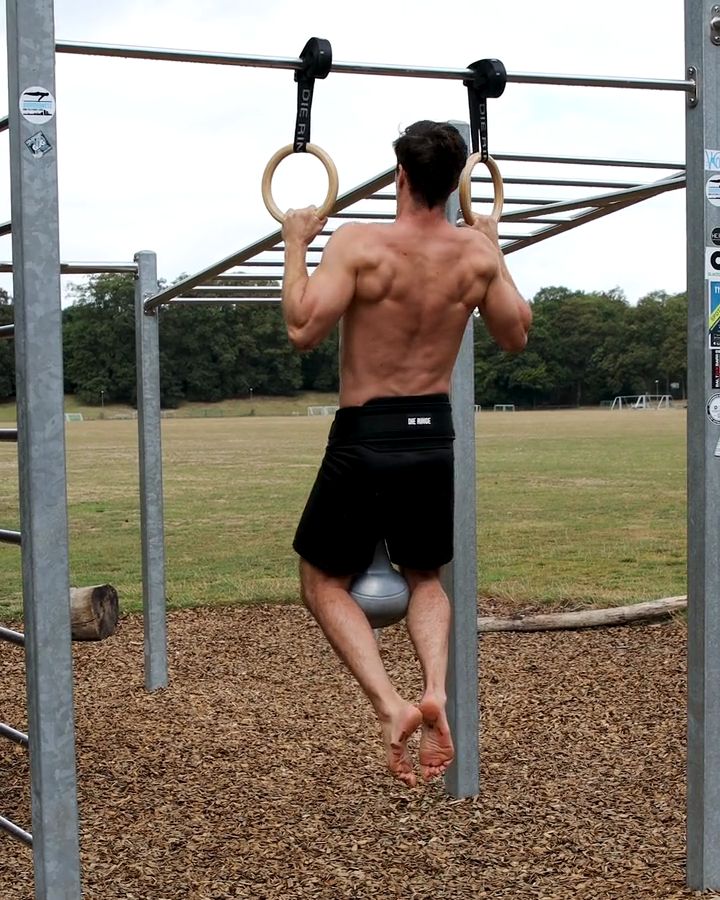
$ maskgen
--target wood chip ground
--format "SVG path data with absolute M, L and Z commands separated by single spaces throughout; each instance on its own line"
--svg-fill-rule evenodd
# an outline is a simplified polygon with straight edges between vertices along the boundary
M 137 617 L 123 618 L 119 634 L 101 644 L 75 644 L 76 713 L 84 896 L 90 900 L 342 900 L 468 900 L 481 897 L 496 900 L 672 900 L 693 896 L 684 888 L 685 625 L 681 622 L 581 632 L 489 635 L 481 638 L 481 796 L 456 801 L 437 783 L 408 790 L 385 774 L 377 729 L 369 708 L 303 608 L 288 606 L 183 611 L 169 616 L 171 685 L 151 695 L 143 687 L 142 621 Z M 0 813 L 29 828 L 28 769 L 24 750 L 3 740 L 0 744 Z M 0 643 L 0 721 L 25 727 L 23 656 L 17 647 Z M 0 832 L 0 900 L 31 900 L 31 853 Z M 407 697 L 418 697 L 417 667 L 403 627 L 385 631 L 380 645 L 388 666 Z

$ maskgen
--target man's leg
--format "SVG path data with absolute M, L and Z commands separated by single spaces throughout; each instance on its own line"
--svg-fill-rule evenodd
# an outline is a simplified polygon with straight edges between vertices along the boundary
M 303 600 L 323 631 L 334 650 L 356 679 L 373 706 L 380 724 L 387 755 L 388 768 L 398 779 L 410 786 L 416 785 L 416 778 L 407 750 L 407 741 L 424 720 L 421 711 L 403 699 L 394 688 L 383 665 L 372 629 L 365 615 L 348 592 L 351 577 L 331 577 L 302 559 L 300 570 Z
M 454 757 L 454 748 L 446 713 L 446 681 L 451 613 L 449 602 L 440 582 L 438 570 L 424 571 L 404 569 L 403 573 L 410 587 L 410 599 L 406 621 L 407 627 L 423 672 L 424 692 L 419 706 L 423 717 L 423 725 L 420 747 L 420 763 L 422 775 L 425 780 L 444 774 Z

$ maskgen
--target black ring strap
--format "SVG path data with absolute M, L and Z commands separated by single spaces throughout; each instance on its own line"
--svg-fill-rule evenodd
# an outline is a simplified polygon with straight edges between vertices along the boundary
M 311 111 L 315 78 L 326 78 L 332 66 L 332 50 L 329 40 L 313 37 L 308 40 L 300 55 L 303 66 L 295 71 L 295 80 L 298 84 L 297 114 L 295 128 L 295 135 L 293 143 L 294 152 L 305 152 L 306 146 L 310 141 L 311 119 Z
M 472 152 L 479 153 L 482 161 L 486 161 L 489 155 L 488 144 L 487 109 L 487 99 L 500 97 L 504 91 L 507 80 L 505 65 L 499 60 L 495 59 L 483 59 L 470 64 L 468 68 L 473 72 L 473 78 L 462 81 L 468 90 Z

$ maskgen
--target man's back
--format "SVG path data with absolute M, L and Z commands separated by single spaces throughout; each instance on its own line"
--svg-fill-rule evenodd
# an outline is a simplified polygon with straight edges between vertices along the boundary
M 360 405 L 373 397 L 447 393 L 452 369 L 469 316 L 481 304 L 495 266 L 494 254 L 482 236 L 470 229 L 459 229 L 436 217 L 403 218 L 391 225 L 348 225 L 336 234 L 339 249 L 356 275 L 354 296 L 341 321 L 341 405 Z
M 289 211 L 282 230 L 285 243 L 285 274 L 283 284 L 283 307 L 290 340 L 300 351 L 314 348 L 341 322 L 340 406 L 358 406 L 376 397 L 448 393 L 453 366 L 468 319 L 477 306 L 492 337 L 504 350 L 517 351 L 524 349 L 532 316 L 529 307 L 519 293 L 505 265 L 494 220 L 479 216 L 473 226 L 458 228 L 447 221 L 444 206 L 451 190 L 456 187 L 465 156 L 465 145 L 456 129 L 446 124 L 423 122 L 411 127 L 395 144 L 399 162 L 396 172 L 397 218 L 392 225 L 348 224 L 336 230 L 326 246 L 320 264 L 309 278 L 305 264 L 305 250 L 326 224 L 310 209 Z M 418 183 L 413 184 L 401 161 L 401 155 L 413 171 Z

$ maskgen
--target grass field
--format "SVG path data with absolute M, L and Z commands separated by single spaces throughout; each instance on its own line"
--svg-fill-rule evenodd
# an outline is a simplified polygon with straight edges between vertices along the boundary
M 287 416 L 306 415 L 308 405 L 337 405 L 337 394 L 304 392 L 292 397 L 277 397 L 233 398 L 214 403 L 184 402 L 177 408 L 163 411 L 163 416 L 167 418 L 188 418 L 262 416 Z M 105 419 L 110 420 L 135 418 L 135 412 L 133 408 L 125 404 L 108 403 L 90 406 L 82 403 L 73 395 L 65 395 L 64 410 L 68 413 L 81 413 L 85 420 Z M 14 403 L 0 403 L 0 422 L 14 422 L 16 418 L 16 407 Z
M 680 410 L 611 412 L 579 411 L 480 414 L 477 418 L 479 585 L 482 594 L 523 605 L 597 605 L 636 601 L 685 592 L 685 412 Z M 244 602 L 291 602 L 297 599 L 296 559 L 289 544 L 322 453 L 331 419 L 296 415 L 216 417 L 211 414 L 204 418 L 165 419 L 163 429 L 168 603 L 173 607 Z M 141 596 L 136 422 L 107 417 L 103 420 L 67 423 L 69 513 L 71 533 L 71 581 L 75 585 L 109 582 L 118 587 L 124 611 L 140 608 Z M 18 617 L 22 605 L 18 548 L 6 547 L 0 555 L 0 621 Z M 7 444 L 0 460 L 0 526 L 17 527 L 17 469 L 14 448 Z

